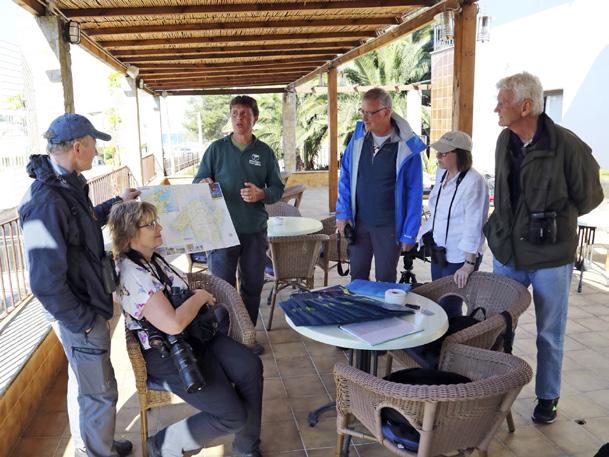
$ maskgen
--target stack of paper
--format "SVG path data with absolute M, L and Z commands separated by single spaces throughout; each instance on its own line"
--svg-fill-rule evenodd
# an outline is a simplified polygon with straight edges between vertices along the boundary
M 419 328 L 413 323 L 396 317 L 385 319 L 342 325 L 338 328 L 371 345 L 377 345 L 395 339 L 422 331 L 424 328 Z

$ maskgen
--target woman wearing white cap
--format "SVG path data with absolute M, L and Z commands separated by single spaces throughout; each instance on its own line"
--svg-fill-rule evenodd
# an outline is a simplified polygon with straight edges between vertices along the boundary
M 471 273 L 479 268 L 484 240 L 482 228 L 487 218 L 489 204 L 488 187 L 482 175 L 472 168 L 472 142 L 470 136 L 460 131 L 453 131 L 444 134 L 440 139 L 430 146 L 436 150 L 438 165 L 435 185 L 430 194 L 429 201 L 430 216 L 422 230 L 423 234 L 419 242 L 430 248 L 432 260 L 431 271 L 433 280 L 452 275 L 458 287 L 464 287 Z M 448 297 L 440 303 L 446 311 L 449 318 L 461 314 L 462 301 L 456 297 Z

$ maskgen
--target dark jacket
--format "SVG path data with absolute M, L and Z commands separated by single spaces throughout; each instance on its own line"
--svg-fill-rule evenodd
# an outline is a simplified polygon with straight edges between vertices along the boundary
M 548 141 L 538 142 L 528 147 L 520 169 L 520 184 L 521 192 L 515 208 L 511 205 L 509 184 L 510 166 L 510 129 L 505 129 L 499 136 L 496 147 L 495 194 L 495 208 L 484 228 L 490 249 L 497 260 L 504 264 L 513 259 L 518 270 L 549 268 L 564 265 L 573 261 L 577 244 L 577 217 L 589 212 L 602 202 L 603 196 L 599 175 L 599 166 L 593 157 L 590 147 L 569 130 L 556 124 L 543 113 L 541 118 L 548 135 Z M 525 239 L 530 219 L 530 212 L 553 211 L 557 213 L 557 242 L 553 244 L 533 244 Z
M 115 198 L 93 207 L 88 197 L 88 187 L 84 179 L 74 173 L 57 176 L 47 155 L 32 155 L 27 168 L 28 174 L 35 179 L 18 208 L 29 269 L 30 285 L 33 293 L 52 316 L 73 332 L 81 332 L 91 327 L 97 315 L 110 319 L 113 311 L 112 295 L 105 292 L 101 278 L 101 259 L 105 253 L 101 228 L 106 222 L 111 207 L 119 198 Z
M 242 152 L 232 143 L 231 134 L 214 142 L 209 146 L 202 159 L 197 173 L 192 182 L 197 183 L 206 178 L 211 178 L 220 184 L 233 224 L 238 234 L 246 234 L 266 231 L 268 217 L 264 205 L 275 203 L 280 199 L 284 189 L 277 160 L 272 149 L 265 143 L 254 137 L 252 142 Z M 266 196 L 263 200 L 253 203 L 248 203 L 243 200 L 240 194 L 245 182 L 250 182 L 264 190 Z

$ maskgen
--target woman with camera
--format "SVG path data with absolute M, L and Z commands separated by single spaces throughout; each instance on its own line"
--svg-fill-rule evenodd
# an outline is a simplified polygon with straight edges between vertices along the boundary
M 262 397 L 262 365 L 260 359 L 248 349 L 225 335 L 216 332 L 210 318 L 213 314 L 214 297 L 205 290 L 190 291 L 186 282 L 155 250 L 163 243 L 155 206 L 148 203 L 129 201 L 114 205 L 109 220 L 114 254 L 120 274 L 118 297 L 125 314 L 127 327 L 137 335 L 146 364 L 149 380 L 172 391 L 198 410 L 196 414 L 170 425 L 148 439 L 147 445 L 150 457 L 165 457 L 182 456 L 183 452 L 196 450 L 209 445 L 215 438 L 235 432 L 232 455 L 257 457 L 261 455 L 259 450 Z
M 431 270 L 432 280 L 452 275 L 456 284 L 461 288 L 465 286 L 470 274 L 479 268 L 484 241 L 482 227 L 487 218 L 489 205 L 488 186 L 483 176 L 472 168 L 472 140 L 465 132 L 453 131 L 444 134 L 440 139 L 430 146 L 436 150 L 438 165 L 435 185 L 430 194 L 429 203 L 430 216 L 423 229 L 420 244 L 424 245 L 425 252 L 431 256 Z M 449 318 L 462 314 L 462 300 L 455 297 L 447 297 L 441 303 Z

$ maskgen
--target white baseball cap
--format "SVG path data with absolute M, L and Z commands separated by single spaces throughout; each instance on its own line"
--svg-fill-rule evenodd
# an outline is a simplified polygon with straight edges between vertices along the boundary
M 456 149 L 461 149 L 472 152 L 472 141 L 469 135 L 460 131 L 452 131 L 446 133 L 435 142 L 429 146 L 441 153 L 444 153 L 452 151 Z

